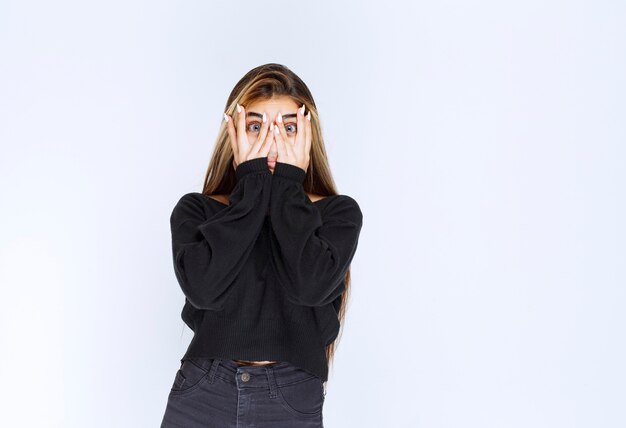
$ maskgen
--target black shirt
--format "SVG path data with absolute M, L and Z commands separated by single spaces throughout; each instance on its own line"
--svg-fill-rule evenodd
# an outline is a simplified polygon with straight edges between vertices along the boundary
M 348 195 L 330 195 L 312 203 L 303 187 L 306 171 L 288 163 L 276 162 L 273 175 L 267 165 L 267 156 L 242 162 L 236 168 L 236 182 L 228 205 L 200 193 L 189 193 L 182 196 L 174 208 L 170 218 L 174 269 L 177 280 L 185 296 L 181 317 L 194 332 L 194 336 L 183 358 L 200 357 L 251 360 L 270 360 L 287 361 L 327 381 L 328 365 L 324 348 L 335 339 L 340 327 L 337 314 L 342 293 L 345 289 L 344 277 L 356 251 L 362 223 L 362 213 L 356 201 Z

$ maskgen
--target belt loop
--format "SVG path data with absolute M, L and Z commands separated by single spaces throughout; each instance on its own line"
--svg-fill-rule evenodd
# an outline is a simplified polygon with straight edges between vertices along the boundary
M 277 386 L 275 382 L 274 371 L 271 365 L 266 365 L 265 368 L 268 380 L 269 390 L 270 390 L 269 397 L 270 398 L 276 398 L 277 396 Z
M 218 367 L 221 361 L 217 358 L 214 358 L 210 369 L 209 376 L 209 383 L 213 383 Z

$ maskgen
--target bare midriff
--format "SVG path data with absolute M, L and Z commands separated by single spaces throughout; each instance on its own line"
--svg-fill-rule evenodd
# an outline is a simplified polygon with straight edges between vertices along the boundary
M 240 360 L 232 360 L 240 364 L 247 365 L 264 365 L 276 363 L 279 361 L 258 361 Z

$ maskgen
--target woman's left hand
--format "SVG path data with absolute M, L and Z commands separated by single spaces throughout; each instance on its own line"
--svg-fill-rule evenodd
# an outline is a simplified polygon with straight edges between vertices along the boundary
M 304 105 L 297 110 L 297 129 L 294 143 L 289 140 L 283 121 L 277 119 L 274 127 L 276 148 L 278 153 L 277 162 L 287 163 L 303 169 L 306 173 L 310 160 L 311 138 L 311 128 L 310 111 L 305 119 L 304 112 Z

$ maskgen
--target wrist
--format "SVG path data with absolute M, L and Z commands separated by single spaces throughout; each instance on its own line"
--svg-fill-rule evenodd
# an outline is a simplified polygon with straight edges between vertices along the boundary
M 267 165 L 267 157 L 262 157 L 260 158 L 255 158 L 244 161 L 238 164 L 235 170 L 237 180 L 241 179 L 245 176 L 251 173 L 262 172 L 268 172 L 269 174 L 269 169 Z
M 274 177 L 280 177 L 294 181 L 299 183 L 303 183 L 306 176 L 306 171 L 302 168 L 289 163 L 285 163 L 277 161 L 274 168 Z

